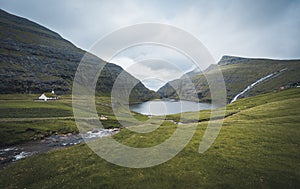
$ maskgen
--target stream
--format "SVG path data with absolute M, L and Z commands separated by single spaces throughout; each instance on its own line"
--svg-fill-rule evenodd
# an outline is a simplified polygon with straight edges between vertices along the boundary
M 63 135 L 57 135 L 55 134 L 45 138 L 44 140 L 31 141 L 18 145 L 8 147 L 4 148 L 0 148 L 0 169 L 2 169 L 6 166 L 11 163 L 30 156 L 38 154 L 47 152 L 51 150 L 62 148 L 75 145 L 98 138 L 104 137 L 106 136 L 110 136 L 119 132 L 119 129 L 94 129 L 84 134 L 74 134 L 70 133 Z

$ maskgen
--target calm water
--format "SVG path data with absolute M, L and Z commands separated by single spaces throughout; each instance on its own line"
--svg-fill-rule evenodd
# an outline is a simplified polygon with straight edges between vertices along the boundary
M 131 105 L 130 108 L 133 111 L 146 115 L 162 115 L 175 114 L 183 112 L 198 111 L 200 110 L 211 109 L 212 105 L 209 103 L 200 103 L 188 101 L 180 100 L 181 101 L 164 100 L 158 101 L 160 100 L 156 100 L 152 101 L 149 101 L 134 105 Z

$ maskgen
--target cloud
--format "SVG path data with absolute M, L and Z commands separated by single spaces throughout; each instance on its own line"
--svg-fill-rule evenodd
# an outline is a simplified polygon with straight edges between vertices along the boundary
M 142 83 L 146 86 L 151 90 L 157 91 L 159 89 L 164 85 L 167 83 L 156 78 L 149 78 L 147 79 L 142 81 Z
M 76 0 L 75 1 L 65 0 L 48 0 L 43 1 L 35 0 L 8 0 L 0 2 L 2 8 L 9 11 L 33 20 L 53 29 L 82 48 L 87 49 L 98 39 L 110 32 L 119 28 L 133 24 L 145 22 L 155 22 L 172 24 L 190 32 L 201 40 L 208 47 L 217 61 L 223 54 L 229 54 L 245 56 L 280 58 L 300 58 L 300 53 L 299 51 L 300 45 L 295 39 L 299 36 L 300 28 L 299 15 L 300 17 L 300 2 L 296 1 L 276 0 L 272 1 L 260 0 L 251 0 L 240 1 L 236 0 L 202 1 L 154 1 L 101 1 L 92 0 L 88 2 Z
M 195 67 L 194 63 L 183 53 L 175 49 L 157 44 L 141 44 L 143 45 L 134 46 L 126 49 L 120 52 L 114 56 L 112 60 L 108 60 L 120 65 L 125 69 L 130 65 L 139 62 L 143 62 L 143 64 L 148 66 L 151 70 L 169 70 L 172 63 L 178 71 L 178 69 L 184 72 L 189 70 Z
M 183 70 L 175 63 L 166 62 L 165 60 L 157 59 L 148 59 L 141 61 L 137 62 L 134 60 L 127 57 L 122 57 L 114 59 L 113 60 L 112 62 L 117 64 L 123 67 L 124 71 L 125 70 L 143 82 L 147 87 L 150 82 L 149 80 L 154 81 L 154 80 L 159 81 L 160 84 L 164 84 L 169 81 L 180 77 L 189 70 Z
M 141 45 L 126 49 L 118 54 L 112 59 L 109 61 L 119 65 L 128 72 L 140 80 L 148 87 L 151 89 L 156 90 L 167 82 L 181 77 L 183 74 L 192 70 L 196 67 L 193 62 L 184 55 L 174 49 L 163 46 L 157 45 L 145 45 Z
M 285 59 L 300 58 L 300 44 L 298 39 L 300 35 L 300 1 L 288 0 L 276 0 L 272 1 L 262 0 L 213 0 L 209 1 L 203 0 L 195 1 L 191 0 L 181 1 L 161 1 L 157 0 L 149 1 L 143 1 L 131 0 L 126 1 L 118 0 L 114 1 L 96 0 L 86 1 L 72 0 L 46 0 L 42 1 L 38 0 L 2 0 L 0 3 L 1 8 L 13 13 L 27 18 L 37 22 L 57 32 L 80 47 L 88 50 L 98 39 L 115 30 L 133 24 L 151 22 L 170 24 L 179 27 L 197 37 L 207 48 L 216 60 L 220 59 L 224 54 L 252 57 L 278 58 Z M 192 69 L 193 65 L 180 56 L 164 51 L 158 50 L 152 47 L 152 51 L 145 51 L 137 56 L 136 53 L 128 53 L 123 56 L 133 60 L 135 62 L 148 58 L 165 57 L 166 62 L 171 62 L 182 68 L 182 72 Z M 166 69 L 167 65 L 159 65 L 154 63 L 142 66 L 138 69 L 145 69 L 144 73 L 156 73 L 161 72 L 160 78 L 168 78 L 166 72 L 170 75 L 174 74 L 173 78 L 177 78 L 172 69 Z

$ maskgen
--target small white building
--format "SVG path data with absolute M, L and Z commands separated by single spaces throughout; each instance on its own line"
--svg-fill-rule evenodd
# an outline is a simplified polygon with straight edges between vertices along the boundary
M 51 93 L 44 93 L 39 97 L 37 98 L 40 100 L 46 101 L 49 100 L 57 100 L 58 98 L 55 94 Z
M 37 99 L 47 101 L 49 99 L 44 93 Z

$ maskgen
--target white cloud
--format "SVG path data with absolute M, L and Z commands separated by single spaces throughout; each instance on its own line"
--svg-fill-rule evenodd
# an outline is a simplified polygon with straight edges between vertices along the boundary
M 209 49 L 217 61 L 224 54 L 231 54 L 247 56 L 258 56 L 278 58 L 300 58 L 299 47 L 299 43 L 296 44 L 295 39 L 299 36 L 300 28 L 299 16 L 300 14 L 300 1 L 246 1 L 237 1 L 233 0 L 225 1 L 180 1 L 176 2 L 172 1 L 124 1 L 120 0 L 114 1 L 99 1 L 93 0 L 89 1 L 51 0 L 46 1 L 32 0 L 23 1 L 21 0 L 0 1 L 1 8 L 33 20 L 53 29 L 82 48 L 87 49 L 99 38 L 108 33 L 119 28 L 133 24 L 145 22 L 155 22 L 172 24 L 190 32 L 201 40 Z M 280 46 L 284 44 L 285 50 L 278 52 L 276 46 Z M 272 44 L 268 44 L 271 40 Z
M 126 1 L 118 0 L 114 1 L 96 0 L 87 1 L 53 0 L 47 0 L 43 1 L 37 0 L 9 0 L 0 2 L 2 8 L 12 13 L 28 18 L 54 30 L 83 49 L 87 49 L 100 38 L 114 30 L 133 24 L 151 22 L 170 24 L 181 28 L 189 32 L 198 38 L 209 50 L 212 54 L 215 60 L 219 60 L 221 56 L 225 54 L 252 57 L 283 58 L 289 59 L 294 58 L 300 58 L 300 44 L 298 39 L 300 35 L 300 1 L 292 1 L 279 0 L 273 1 L 249 0 L 241 1 L 237 0 L 185 1 L 144 1 L 130 0 Z M 140 58 L 155 58 L 154 55 L 160 58 L 164 57 L 168 62 L 172 62 L 179 67 L 186 71 L 192 67 L 190 65 L 185 67 L 186 64 L 181 57 L 176 57 L 176 54 L 161 52 L 153 48 L 153 52 L 140 53 Z M 170 70 L 160 71 L 160 75 L 152 69 L 150 65 L 146 66 L 135 66 L 137 70 L 143 69 L 143 73 L 148 73 L 143 77 L 148 77 L 150 73 L 163 80 L 167 79 L 171 74 L 175 79 L 179 76 Z M 127 58 L 120 56 L 118 61 L 127 67 L 140 60 L 127 53 Z
M 119 65 L 128 72 L 140 80 L 148 87 L 152 89 L 156 90 L 167 82 L 181 77 L 185 73 L 195 68 L 195 66 L 189 59 L 179 52 L 173 49 L 168 48 L 163 46 L 155 45 L 149 45 L 145 45 L 137 46 L 127 49 L 122 52 L 118 54 L 112 59 L 109 61 L 118 65 Z

